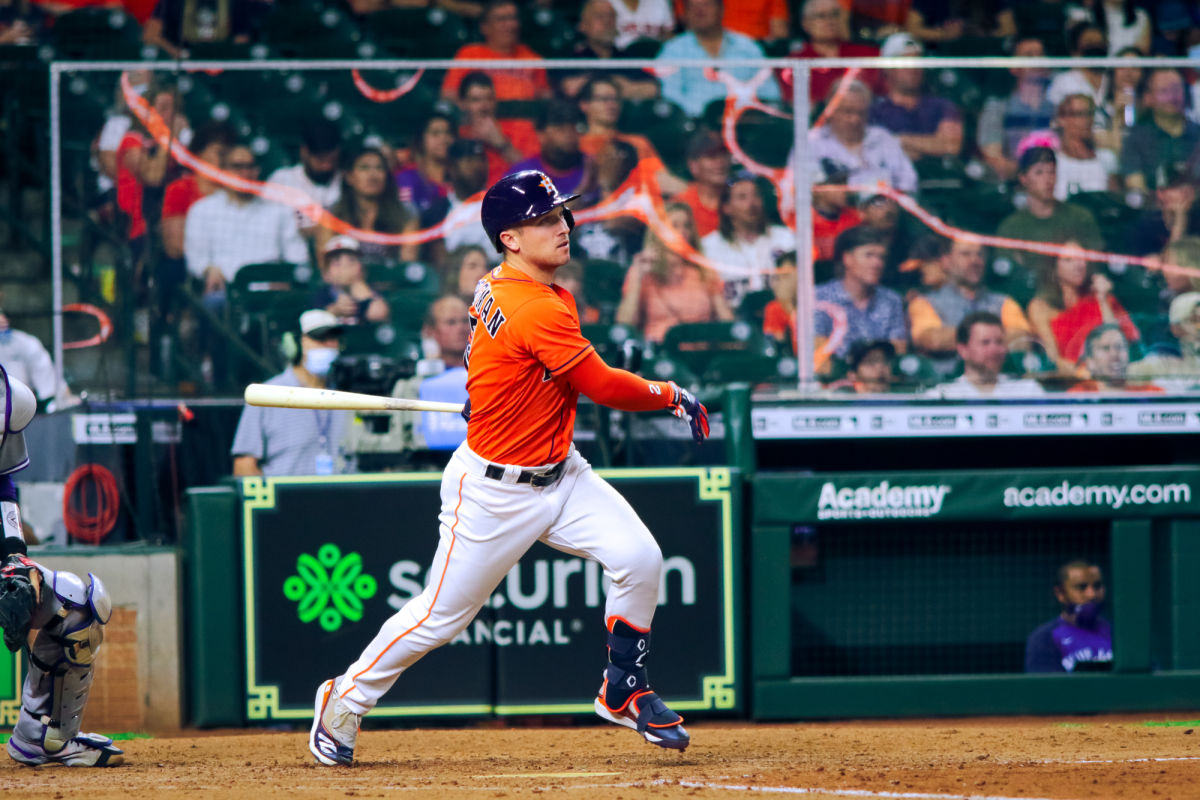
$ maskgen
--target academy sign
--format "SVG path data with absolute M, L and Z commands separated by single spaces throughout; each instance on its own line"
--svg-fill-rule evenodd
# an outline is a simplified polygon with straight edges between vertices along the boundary
M 951 487 L 945 484 L 914 485 L 901 483 L 893 484 L 886 479 L 872 485 L 839 486 L 833 481 L 826 481 L 821 487 L 818 502 L 817 519 L 824 520 L 891 519 L 924 518 L 936 516 L 941 510 Z

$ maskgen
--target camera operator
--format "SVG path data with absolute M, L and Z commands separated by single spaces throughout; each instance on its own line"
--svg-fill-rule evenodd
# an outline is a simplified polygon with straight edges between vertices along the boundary
M 270 407 L 246 406 L 242 412 L 231 449 L 234 476 L 332 475 L 336 473 L 353 471 L 342 444 L 354 412 L 328 409 L 290 409 Z M 343 329 L 334 315 L 324 309 L 311 309 L 301 314 L 299 319 L 300 337 L 298 347 L 291 333 L 285 336 L 284 349 L 292 363 L 286 370 L 266 382 L 273 385 L 324 388 L 331 369 L 338 357 Z

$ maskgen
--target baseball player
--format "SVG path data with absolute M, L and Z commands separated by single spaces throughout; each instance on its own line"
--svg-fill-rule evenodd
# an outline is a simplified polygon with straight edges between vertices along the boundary
M 0 526 L 4 527 L 0 550 L 0 621 L 5 645 L 13 652 L 28 646 L 28 667 L 18 721 L 6 747 L 13 760 L 32 766 L 54 763 L 88 767 L 114 766 L 123 762 L 123 751 L 115 747 L 111 739 L 79 730 L 93 678 L 93 663 L 103 638 L 103 627 L 111 616 L 111 601 L 101 581 L 90 573 L 86 580 L 68 572 L 50 570 L 28 558 L 12 474 L 30 463 L 21 431 L 30 423 L 36 409 L 36 398 L 29 388 L 14 378 L 0 365 L 0 476 Z
M 569 235 L 575 220 L 566 205 L 577 196 L 561 196 L 548 176 L 534 169 L 507 175 L 487 190 L 481 209 L 483 228 L 505 260 L 478 282 L 469 314 L 472 334 L 464 360 L 468 369 L 467 437 L 444 470 L 441 487 L 440 537 L 427 587 L 387 621 L 346 673 L 318 687 L 309 747 L 320 765 L 352 765 L 359 724 L 406 668 L 465 629 L 518 559 L 538 540 L 561 551 L 599 561 L 611 582 L 605 609 L 609 659 L 594 707 L 602 718 L 633 729 L 654 745 L 683 751 L 691 741 L 681 719 L 649 688 L 646 667 L 663 557 L 654 538 L 621 495 L 595 474 L 571 442 L 579 393 L 596 402 L 625 411 L 668 409 L 688 422 L 697 443 L 709 434 L 707 411 L 691 394 L 670 382 L 647 381 L 627 371 L 607 367 L 582 334 L 573 296 L 554 282 L 555 271 L 569 260 Z

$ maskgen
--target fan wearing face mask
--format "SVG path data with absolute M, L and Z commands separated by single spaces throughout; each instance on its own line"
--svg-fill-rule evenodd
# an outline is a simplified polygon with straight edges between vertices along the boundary
M 1113 658 L 1111 623 L 1100 615 L 1107 595 L 1101 567 L 1087 560 L 1074 560 L 1060 566 L 1053 592 L 1062 612 L 1059 616 L 1040 626 L 1028 637 L 1026 648 L 1025 671 L 1039 673 L 1058 672 L 1111 671 Z
M 231 449 L 234 476 L 329 475 L 346 470 L 341 445 L 354 412 L 323 409 L 288 409 L 269 407 L 246 406 L 242 412 Z M 300 314 L 300 346 L 291 353 L 292 364 L 280 374 L 270 379 L 267 384 L 297 387 L 324 388 L 331 368 L 338 356 L 343 329 L 334 315 L 324 309 L 313 309 Z

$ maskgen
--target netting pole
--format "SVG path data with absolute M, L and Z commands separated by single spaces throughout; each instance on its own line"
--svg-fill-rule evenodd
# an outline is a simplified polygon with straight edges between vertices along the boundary
M 808 132 L 808 122 L 810 114 L 809 89 L 811 70 L 808 64 L 801 60 L 792 60 L 793 86 L 793 127 L 794 137 L 791 164 L 794 194 L 797 279 L 796 322 L 797 373 L 799 388 L 803 391 L 814 387 L 815 376 L 813 338 L 814 298 L 814 274 L 812 253 L 811 171 L 805 167 L 810 163 Z
M 60 83 L 61 75 L 57 63 L 51 62 L 49 80 L 50 172 L 50 192 L 52 279 L 52 306 L 51 310 L 54 366 L 57 382 L 56 389 L 65 385 L 63 355 L 63 279 L 61 193 L 62 178 L 60 112 Z

